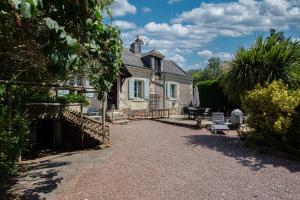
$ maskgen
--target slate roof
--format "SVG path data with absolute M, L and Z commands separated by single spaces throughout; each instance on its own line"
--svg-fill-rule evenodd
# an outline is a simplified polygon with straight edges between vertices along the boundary
M 185 76 L 189 76 L 185 71 L 180 68 L 177 64 L 170 60 L 163 59 L 163 72 L 179 75 Z
M 128 49 L 123 48 L 122 51 L 122 61 L 125 66 L 127 65 L 131 66 L 140 67 L 146 67 L 142 61 L 140 56 L 133 53 Z
M 156 50 L 152 50 L 148 52 L 142 55 L 142 56 L 153 55 L 157 57 L 162 58 L 162 59 L 166 57 L 163 55 L 163 54 Z
M 126 66 L 143 67 L 141 68 L 151 69 L 151 67 L 146 65 L 142 60 L 140 55 L 137 55 L 133 53 L 128 49 L 124 48 L 123 50 L 122 48 L 122 60 L 124 65 Z M 163 67 L 163 72 L 177 75 L 184 76 L 191 78 L 190 75 L 189 75 L 174 62 L 170 60 L 166 59 L 162 59 Z M 155 50 L 153 50 L 149 52 L 142 55 L 143 56 L 149 55 L 155 53 L 155 54 L 159 53 L 160 55 L 164 57 L 161 53 Z

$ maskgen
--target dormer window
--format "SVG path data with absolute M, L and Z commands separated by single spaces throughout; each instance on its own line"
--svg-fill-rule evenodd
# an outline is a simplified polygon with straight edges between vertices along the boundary
M 161 59 L 159 58 L 154 57 L 154 67 L 156 71 L 160 71 L 161 63 Z
M 155 50 L 154 50 L 147 52 L 148 53 L 142 55 L 142 59 L 144 63 L 158 73 L 161 73 L 163 70 L 163 63 L 164 55 L 162 55 L 159 51 Z

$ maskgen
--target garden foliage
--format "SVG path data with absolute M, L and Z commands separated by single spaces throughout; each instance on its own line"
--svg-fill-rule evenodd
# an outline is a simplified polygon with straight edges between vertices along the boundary
M 199 94 L 200 96 L 201 107 L 212 108 L 215 110 L 221 110 L 223 111 L 233 109 L 234 105 L 233 104 L 229 102 L 228 97 L 223 91 L 223 90 L 222 86 L 218 80 L 209 80 L 207 81 L 203 81 L 198 83 Z
M 109 91 L 118 74 L 121 64 L 121 49 L 120 32 L 118 28 L 112 25 L 112 14 L 108 8 L 114 0 L 87 0 L 83 1 L 57 0 L 1 0 L 0 3 L 0 79 L 10 82 L 18 81 L 33 82 L 48 82 L 48 83 L 67 80 L 72 75 L 82 75 L 89 78 L 91 84 L 97 91 Z M 18 86 L 12 86 L 12 125 L 7 127 L 7 107 L 5 99 L 5 87 L 0 87 L 0 108 L 1 112 L 0 121 L 1 125 L 0 130 L 0 155 L 1 159 L 0 168 L 1 174 L 11 175 L 14 171 L 17 154 L 22 151 L 25 146 L 23 140 L 26 136 L 28 127 L 28 121 L 24 118 L 25 104 L 33 102 L 50 102 L 57 101 L 63 103 L 76 101 L 85 103 L 85 99 L 72 94 L 64 98 L 54 99 L 50 95 L 49 91 Z M 101 92 L 98 98 L 101 98 Z
M 289 90 L 287 85 L 286 85 L 281 81 L 273 81 L 272 83 L 265 87 L 258 85 L 252 90 L 246 93 L 246 94 L 242 99 L 242 104 L 248 116 L 247 120 L 247 124 L 256 132 L 254 133 L 260 134 L 265 137 L 272 136 L 278 136 L 284 140 L 287 138 L 288 132 L 292 125 L 293 115 L 295 114 L 295 110 L 300 104 L 300 90 L 293 91 Z
M 231 63 L 231 68 L 225 78 L 224 84 L 227 93 L 234 99 L 238 101 L 245 92 L 254 88 L 257 83 L 265 87 L 274 80 L 278 80 L 280 79 L 291 87 L 296 89 L 299 85 L 299 79 L 300 71 L 299 67 L 300 63 L 300 47 L 299 42 L 295 42 L 288 38 L 284 38 L 283 33 L 279 32 L 280 33 L 270 30 L 270 36 L 264 39 L 262 36 L 258 37 L 253 45 L 249 48 L 239 48 L 236 52 L 234 58 Z

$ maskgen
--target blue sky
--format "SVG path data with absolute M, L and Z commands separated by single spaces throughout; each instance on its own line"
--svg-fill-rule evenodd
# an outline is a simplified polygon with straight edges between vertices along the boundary
M 121 36 L 125 47 L 128 47 L 134 40 L 137 34 L 141 36 L 145 43 L 142 50 L 145 52 L 152 49 L 156 49 L 162 52 L 168 58 L 173 60 L 186 70 L 201 68 L 205 67 L 209 58 L 213 56 L 217 56 L 224 60 L 229 60 L 233 57 L 236 50 L 239 46 L 249 47 L 258 35 L 267 35 L 270 28 L 275 28 L 276 30 L 283 31 L 287 37 L 291 37 L 296 40 L 300 40 L 300 0 L 241 0 L 237 1 L 223 0 L 117 0 L 112 7 L 114 18 L 113 23 L 121 28 Z

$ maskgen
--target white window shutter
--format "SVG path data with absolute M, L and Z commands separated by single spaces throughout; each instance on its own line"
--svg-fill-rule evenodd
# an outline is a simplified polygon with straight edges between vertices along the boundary
M 176 84 L 175 88 L 176 86 L 175 91 L 175 98 L 177 99 L 178 98 L 178 94 L 179 90 L 178 84 Z
M 128 79 L 128 99 L 134 99 L 134 79 Z
M 169 82 L 167 82 L 165 88 L 166 86 L 165 90 L 166 88 L 166 95 L 167 99 L 170 99 L 170 86 Z
M 148 83 L 150 83 L 148 79 L 145 79 L 144 82 L 144 99 L 147 99 L 148 101 L 149 97 L 149 88 L 150 84 Z

